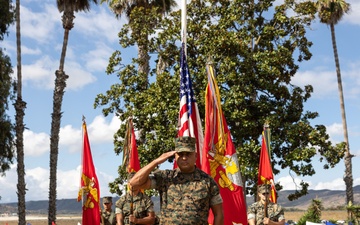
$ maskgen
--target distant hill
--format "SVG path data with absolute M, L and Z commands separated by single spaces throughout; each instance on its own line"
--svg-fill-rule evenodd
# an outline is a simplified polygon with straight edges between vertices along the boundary
M 323 206 L 327 209 L 333 209 L 340 208 L 346 205 L 346 192 L 339 190 L 331 190 L 326 189 L 322 190 L 309 190 L 309 194 L 304 196 L 297 200 L 293 201 L 289 201 L 286 197 L 295 191 L 280 191 L 279 194 L 278 201 L 282 206 L 286 208 L 307 209 L 311 202 L 311 200 L 316 198 L 322 200 Z M 353 187 L 354 204 L 360 204 L 360 185 Z
M 290 194 L 295 192 L 287 190 L 288 191 L 280 191 L 278 194 L 278 203 L 285 208 L 288 209 L 306 210 L 310 204 L 312 199 L 316 198 L 322 200 L 323 205 L 325 209 L 335 209 L 344 207 L 346 199 L 345 191 L 331 190 L 309 190 L 308 195 L 304 196 L 297 200 L 293 201 L 289 201 L 286 197 Z M 82 203 L 78 202 L 75 198 L 73 199 L 61 199 L 57 200 L 57 214 L 80 214 L 82 209 Z M 30 201 L 26 202 L 26 209 L 27 213 L 32 214 L 47 214 L 48 204 L 48 200 L 43 200 L 41 201 Z M 17 203 L 4 203 L 0 205 L 0 214 L 7 213 L 11 214 L 13 213 L 17 213 Z M 360 204 L 360 185 L 353 187 L 354 195 L 354 204 Z M 152 197 L 155 207 L 155 211 L 159 211 L 159 197 Z M 247 197 L 247 205 L 251 204 L 254 200 L 253 197 Z M 113 202 L 117 201 L 120 197 L 114 197 Z

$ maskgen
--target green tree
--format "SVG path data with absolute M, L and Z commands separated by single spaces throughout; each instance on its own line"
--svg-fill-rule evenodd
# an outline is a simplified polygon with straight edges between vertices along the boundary
M 10 169 L 10 165 L 13 164 L 15 155 L 14 154 L 14 127 L 8 114 L 7 111 L 9 109 L 9 105 L 14 99 L 14 95 L 16 90 L 13 90 L 12 86 L 13 82 L 11 75 L 13 72 L 10 58 L 4 53 L 2 48 L 0 46 L 0 176 L 6 176 L 6 171 Z M 14 22 L 14 8 L 12 7 L 11 0 L 0 0 L 0 41 L 3 41 L 5 35 L 7 35 L 9 26 Z
M 350 9 L 350 4 L 343 0 L 318 0 L 317 3 L 318 13 L 321 23 L 324 23 L 330 26 L 331 32 L 332 44 L 334 55 L 338 87 L 340 101 L 340 105 L 344 138 L 345 146 L 345 157 L 344 155 L 345 171 L 344 180 L 346 187 L 346 203 L 353 202 L 353 187 L 352 164 L 352 159 L 353 155 L 350 153 L 350 149 L 349 145 L 347 125 L 343 92 L 340 65 L 336 42 L 335 31 L 335 25 L 341 20 L 345 13 L 348 13 Z
M 14 10 L 12 4 L 11 5 L 12 1 L 10 0 L 0 0 L 0 41 L 2 41 L 4 37 L 4 35 L 8 34 L 8 29 L 10 25 L 14 22 Z
M 322 203 L 321 200 L 317 199 L 313 199 L 308 209 L 304 214 L 299 220 L 297 223 L 299 225 L 305 225 L 307 221 L 315 223 L 320 223 L 321 221 L 321 212 L 323 209 Z
M 110 5 L 109 6 L 116 16 L 116 17 L 120 18 L 124 13 L 127 18 L 129 27 L 132 31 L 132 36 L 137 44 L 138 48 L 138 57 L 137 61 L 138 65 L 138 72 L 139 76 L 148 77 L 150 70 L 149 61 L 150 59 L 148 46 L 149 46 L 148 38 L 151 31 L 147 29 L 152 27 L 146 26 L 147 30 L 137 26 L 133 26 L 133 24 L 141 23 L 145 24 L 150 22 L 154 27 L 157 20 L 155 21 L 148 21 L 146 15 L 139 17 L 130 16 L 134 10 L 134 9 L 142 11 L 145 14 L 150 13 L 154 13 L 162 15 L 169 13 L 176 4 L 175 0 L 156 0 L 152 1 L 144 0 L 127 1 L 111 0 L 101 0 L 101 3 L 106 2 Z M 146 89 L 149 83 L 144 81 L 143 88 Z
M 358 225 L 360 221 L 360 205 L 355 205 L 351 202 L 349 202 L 349 203 L 346 207 L 347 211 L 348 209 L 348 214 L 350 211 L 350 218 L 349 216 L 347 223 L 348 221 L 348 225 L 350 221 L 351 222 L 356 225 Z
M 63 44 L 61 53 L 59 69 L 55 73 L 56 76 L 55 81 L 55 85 L 53 95 L 53 109 L 51 126 L 50 149 L 50 168 L 49 197 L 48 220 L 49 225 L 56 221 L 56 201 L 57 195 L 56 191 L 57 183 L 57 171 L 58 153 L 59 135 L 61 122 L 61 118 L 62 114 L 61 110 L 64 92 L 66 85 L 66 81 L 69 76 L 65 74 L 64 67 L 65 61 L 66 51 L 69 35 L 70 30 L 73 28 L 74 24 L 73 20 L 75 19 L 74 13 L 81 11 L 89 11 L 91 2 L 97 4 L 97 0 L 79 0 L 75 1 L 71 0 L 57 0 L 57 7 L 59 11 L 63 13 L 62 17 L 62 21 L 64 32 Z
M 148 80 L 150 69 L 149 63 L 150 57 L 149 52 L 152 52 L 149 48 L 150 44 L 149 36 L 155 33 L 155 29 L 161 18 L 167 13 L 171 12 L 172 8 L 176 6 L 176 2 L 173 0 L 137 1 L 102 0 L 101 3 L 106 2 L 118 19 L 124 14 L 128 20 L 128 24 L 125 24 L 122 30 L 119 34 L 121 45 L 130 46 L 138 45 L 138 58 L 133 60 L 138 67 L 134 76 L 137 76 L 139 82 L 136 88 L 138 92 L 145 92 L 149 87 L 149 78 Z M 110 184 L 109 184 L 112 191 L 121 195 L 121 191 L 117 184 L 122 182 L 124 177 L 126 180 L 126 171 L 119 168 L 119 173 L 123 174 L 123 178 L 117 178 L 121 180 Z M 158 65 L 159 65 L 158 69 L 162 70 L 166 62 L 160 57 Z M 114 58 L 121 58 L 121 51 L 115 51 L 111 57 Z M 145 142 L 144 135 L 141 135 L 141 139 L 140 142 Z M 145 132 L 145 129 L 140 129 L 141 133 Z M 127 39 L 131 43 L 125 43 Z
M 12 87 L 12 80 L 10 74 L 13 72 L 10 59 L 7 55 L 4 54 L 2 49 L 0 47 L 0 109 L 0 168 L 0 175 L 3 176 L 7 173 L 5 172 L 10 169 L 10 165 L 13 163 L 14 157 L 14 148 L 13 150 L 14 145 L 13 140 L 14 142 L 14 137 L 13 133 L 14 131 L 14 127 L 12 123 L 10 118 L 7 113 L 10 97 L 11 99 L 14 97 L 11 91 Z
M 206 65 L 210 56 L 217 72 L 217 81 L 220 89 L 223 109 L 236 147 L 247 195 L 255 193 L 260 149 L 259 139 L 265 121 L 269 122 L 272 132 L 272 146 L 273 170 L 276 175 L 281 170 L 287 169 L 298 176 L 310 176 L 316 174 L 311 162 L 318 159 L 324 163 L 324 168 L 330 168 L 337 164 L 343 155 L 341 148 L 332 146 L 324 125 L 310 125 L 311 120 L 319 116 L 317 112 L 304 111 L 304 104 L 311 96 L 313 90 L 311 84 L 302 88 L 292 84 L 291 79 L 299 69 L 299 63 L 311 58 L 310 48 L 312 44 L 306 37 L 306 29 L 313 21 L 316 9 L 311 2 L 298 3 L 294 1 L 288 1 L 276 7 L 272 6 L 273 0 L 264 0 L 256 3 L 242 0 L 228 1 L 206 1 L 194 0 L 188 5 L 187 44 L 187 52 L 189 68 L 201 115 L 204 115 L 204 93 L 207 82 Z M 114 85 L 104 94 L 99 94 L 95 100 L 95 107 L 104 107 L 103 112 L 106 117 L 110 112 L 118 115 L 123 122 L 132 114 L 135 129 L 145 131 L 139 135 L 146 141 L 139 143 L 138 149 L 142 165 L 146 164 L 162 153 L 174 148 L 173 140 L 177 133 L 179 97 L 180 14 L 180 10 L 160 19 L 161 23 L 156 28 L 158 34 L 150 39 L 149 53 L 166 59 L 166 66 L 163 73 L 156 73 L 155 67 L 148 76 L 153 78 L 147 90 L 138 89 L 144 79 L 137 76 L 135 64 L 124 65 L 119 51 L 110 58 L 107 74 L 115 73 L 119 79 L 119 83 Z M 125 126 L 122 126 L 115 135 L 115 153 L 122 151 Z M 134 41 L 124 28 L 119 36 L 123 47 L 130 47 Z M 302 182 L 301 187 L 288 198 L 295 199 L 307 193 L 308 183 Z M 132 25 L 146 28 L 148 24 L 136 23 Z M 122 183 L 121 174 L 114 183 Z M 133 16 L 141 16 L 141 12 L 132 12 Z M 293 10 L 292 17 L 287 14 L 288 10 Z

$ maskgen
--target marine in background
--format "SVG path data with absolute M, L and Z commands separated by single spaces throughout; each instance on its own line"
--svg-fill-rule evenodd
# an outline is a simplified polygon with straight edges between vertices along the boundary
M 270 189 L 270 185 L 265 184 L 263 185 L 259 185 L 257 194 L 258 192 L 259 201 L 256 202 L 249 206 L 248 211 L 247 209 L 248 224 L 251 225 L 285 225 L 285 221 L 284 212 L 282 208 L 279 204 L 274 203 L 269 200 Z M 265 215 L 265 210 L 268 210 L 267 211 L 267 218 Z M 266 205 L 266 209 L 265 208 Z
M 127 190 L 127 193 L 118 200 L 115 205 L 115 210 L 117 225 L 129 225 L 131 222 L 131 225 L 138 225 L 142 224 L 147 225 L 151 225 L 155 223 L 155 219 L 154 204 L 150 197 L 148 196 L 139 189 L 135 188 Z M 133 177 L 135 173 L 130 173 L 127 180 L 129 180 Z
M 115 213 L 112 209 L 113 201 L 112 203 L 112 198 L 111 196 L 107 196 L 102 198 L 103 208 L 103 209 L 101 212 L 101 224 L 104 225 L 116 225 L 116 218 Z

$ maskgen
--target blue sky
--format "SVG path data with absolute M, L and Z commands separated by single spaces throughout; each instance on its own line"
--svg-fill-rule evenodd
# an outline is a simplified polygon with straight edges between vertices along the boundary
M 58 199 L 69 198 L 76 198 L 79 186 L 82 139 L 82 114 L 86 117 L 93 158 L 101 188 L 101 196 L 109 195 L 108 183 L 117 177 L 117 168 L 121 163 L 122 157 L 115 154 L 113 150 L 113 135 L 121 123 L 117 118 L 111 116 L 104 118 L 101 113 L 101 109 L 93 109 L 93 103 L 96 95 L 104 92 L 117 81 L 115 76 L 104 75 L 108 60 L 114 50 L 120 49 L 117 35 L 125 21 L 124 17 L 118 21 L 105 5 L 93 6 L 88 14 L 81 13 L 75 14 L 74 27 L 70 32 L 64 71 L 70 76 L 67 82 L 62 108 L 63 114 L 61 125 L 58 166 L 58 184 L 57 195 Z M 53 89 L 56 69 L 58 69 L 63 37 L 61 18 L 54 0 L 21 0 L 21 7 L 23 97 L 27 104 L 25 119 L 26 129 L 24 134 L 26 181 L 28 190 L 25 200 L 48 200 L 49 176 L 49 137 L 51 121 Z M 330 28 L 316 21 L 308 32 L 308 37 L 314 44 L 311 49 L 313 56 L 311 60 L 300 64 L 300 70 L 293 80 L 296 85 L 312 84 L 314 88 L 313 96 L 305 105 L 307 110 L 320 112 L 320 117 L 314 120 L 314 124 L 325 124 L 333 142 L 337 143 L 343 140 L 339 99 L 331 39 Z M 360 122 L 357 115 L 360 110 L 360 77 L 358 73 L 360 69 L 360 48 L 358 44 L 360 33 L 360 3 L 356 0 L 349 0 L 353 10 L 335 27 L 342 76 L 351 153 L 355 155 L 353 159 L 353 171 L 354 185 L 360 185 Z M 316 157 L 313 163 L 318 173 L 311 177 L 297 177 L 284 169 L 274 180 L 281 183 L 287 190 L 296 188 L 290 175 L 298 182 L 302 179 L 310 183 L 310 189 L 328 189 L 345 190 L 345 185 L 342 179 L 344 172 L 344 164 L 342 160 L 334 169 L 324 170 Z M 16 187 L 17 179 L 15 163 L 5 176 L 0 178 L 0 203 L 17 202 Z M 16 77 L 16 57 L 15 26 L 11 26 L 10 34 L 1 44 L 12 60 Z M 122 54 L 125 62 L 137 54 L 135 48 Z M 9 113 L 15 114 L 12 108 Z M 164 164 L 162 168 L 169 167 Z

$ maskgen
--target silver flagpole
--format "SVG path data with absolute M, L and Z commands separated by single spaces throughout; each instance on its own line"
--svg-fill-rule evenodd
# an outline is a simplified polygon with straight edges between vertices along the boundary
M 184 47 L 185 55 L 185 57 L 187 53 L 186 48 L 186 44 L 187 28 L 186 30 L 187 24 L 187 2 L 186 0 L 182 0 L 182 4 L 181 21 L 182 28 L 181 30 L 182 34 L 181 32 L 182 43 L 184 43 Z

